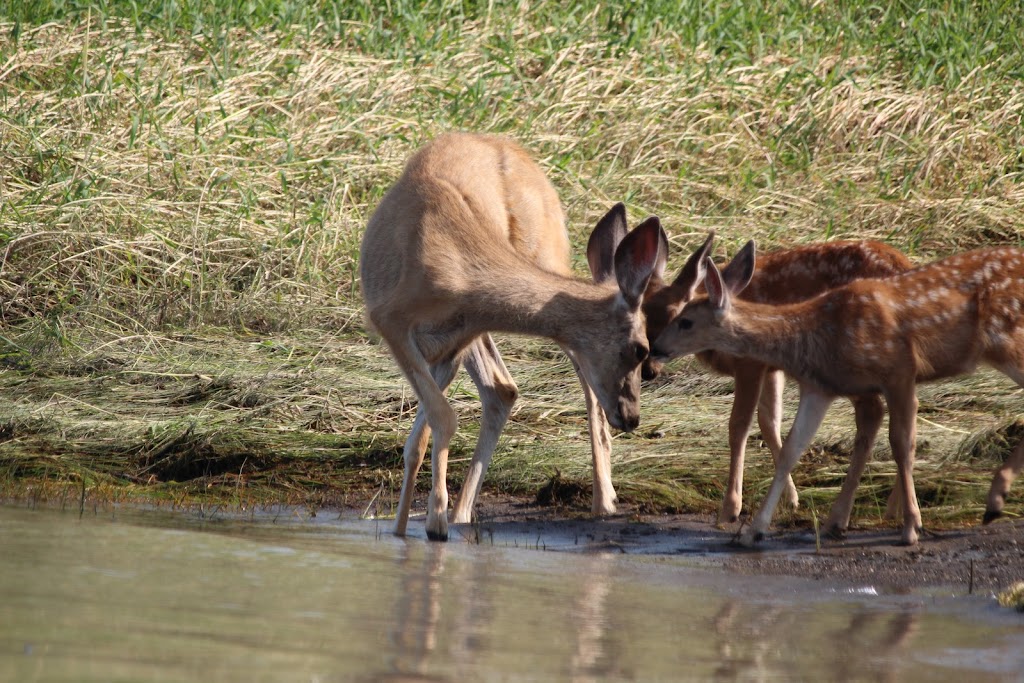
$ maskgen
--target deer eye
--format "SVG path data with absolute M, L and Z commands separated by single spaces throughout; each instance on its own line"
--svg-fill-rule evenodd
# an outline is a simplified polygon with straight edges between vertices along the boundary
M 636 343 L 633 348 L 633 352 L 637 362 L 642 362 L 647 359 L 649 353 L 648 348 L 644 345 L 640 343 Z
M 679 329 L 684 330 L 690 330 L 693 326 L 693 321 L 687 318 L 680 318 L 677 323 Z

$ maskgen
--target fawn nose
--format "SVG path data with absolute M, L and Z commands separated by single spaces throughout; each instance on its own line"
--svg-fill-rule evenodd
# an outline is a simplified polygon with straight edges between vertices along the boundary
M 647 381 L 652 380 L 658 377 L 663 367 L 663 362 L 648 357 L 642 365 L 641 374 L 643 380 Z

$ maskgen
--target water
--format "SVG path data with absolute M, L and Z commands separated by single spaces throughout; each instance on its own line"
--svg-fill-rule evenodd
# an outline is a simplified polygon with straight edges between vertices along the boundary
M 995 606 L 990 596 L 955 597 L 936 591 L 912 595 L 884 595 L 869 586 L 841 586 L 784 578 L 735 576 L 683 557 L 564 552 L 455 541 L 443 545 L 395 538 L 374 521 L 265 515 L 256 520 L 201 520 L 192 514 L 120 509 L 90 515 L 0 506 L 0 681 L 535 681 L 824 680 L 1024 681 L 1024 618 Z

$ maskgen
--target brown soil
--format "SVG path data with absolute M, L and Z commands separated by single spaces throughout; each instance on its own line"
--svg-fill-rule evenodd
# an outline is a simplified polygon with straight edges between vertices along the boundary
M 647 515 L 628 510 L 610 518 L 594 519 L 579 510 L 555 507 L 484 493 L 477 502 L 478 524 L 451 527 L 451 540 L 539 547 L 550 550 L 583 551 L 610 550 L 630 554 L 682 555 L 744 575 L 773 574 L 871 585 L 897 592 L 931 586 L 945 586 L 968 592 L 1001 590 L 1024 579 L 1024 520 L 999 520 L 989 525 L 924 533 L 917 547 L 900 546 L 897 524 L 885 529 L 851 529 L 845 540 L 822 539 L 818 550 L 812 528 L 775 529 L 754 551 L 739 547 L 732 542 L 737 528 L 717 528 L 713 517 L 700 515 Z M 422 516 L 409 522 L 409 535 L 424 536 Z

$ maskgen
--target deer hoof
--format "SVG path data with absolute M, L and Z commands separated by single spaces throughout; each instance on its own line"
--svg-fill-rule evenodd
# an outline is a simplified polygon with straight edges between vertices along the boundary
M 1001 517 L 1003 513 L 1001 510 L 986 510 L 983 517 L 982 523 L 986 525 L 997 519 Z
M 759 532 L 745 532 L 739 535 L 737 542 L 740 546 L 747 548 L 754 548 L 759 543 L 764 540 L 765 537 L 763 532 L 757 531 Z

